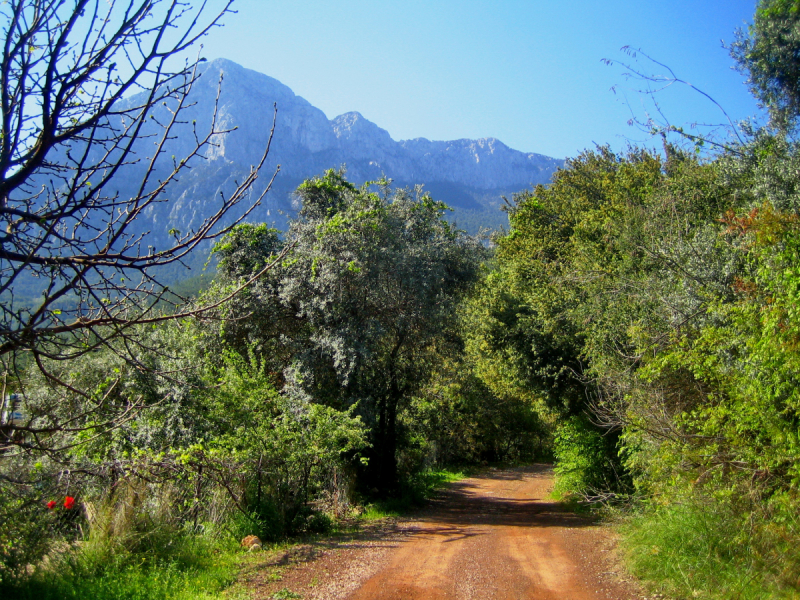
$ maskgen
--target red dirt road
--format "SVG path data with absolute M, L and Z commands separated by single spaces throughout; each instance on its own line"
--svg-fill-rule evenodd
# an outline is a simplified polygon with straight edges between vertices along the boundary
M 627 586 L 606 576 L 609 561 L 598 559 L 605 536 L 590 520 L 566 511 L 561 505 L 546 500 L 552 488 L 552 474 L 549 467 L 541 465 L 526 468 L 491 472 L 453 484 L 412 527 L 410 536 L 392 552 L 386 565 L 347 598 L 351 600 L 457 600 L 477 599 L 520 600 L 524 599 L 551 600 L 625 599 L 639 597 Z
M 278 557 L 269 557 L 245 575 L 245 582 L 259 600 L 285 596 L 288 590 L 307 600 L 632 600 L 642 597 L 634 583 L 620 579 L 621 570 L 613 553 L 614 542 L 608 528 L 597 525 L 591 519 L 569 512 L 563 505 L 547 500 L 553 484 L 552 468 L 546 464 L 506 470 L 493 470 L 449 485 L 432 503 L 409 522 L 379 524 L 345 540 L 327 539 L 292 549 Z

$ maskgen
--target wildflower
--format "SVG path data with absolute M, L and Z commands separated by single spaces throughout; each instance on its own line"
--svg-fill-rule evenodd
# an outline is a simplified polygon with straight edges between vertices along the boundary
M 56 501 L 52 500 L 48 502 L 47 501 L 46 505 L 49 510 L 54 510 L 57 504 Z
M 64 508 L 68 510 L 71 510 L 74 506 L 75 502 L 74 498 L 70 496 L 66 496 L 64 502 Z

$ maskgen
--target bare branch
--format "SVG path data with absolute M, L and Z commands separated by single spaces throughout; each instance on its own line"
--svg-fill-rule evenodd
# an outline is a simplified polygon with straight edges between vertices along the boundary
M 664 135 L 670 133 L 675 133 L 692 143 L 699 149 L 706 144 L 724 151 L 739 155 L 742 153 L 736 147 L 744 144 L 739 128 L 721 104 L 709 94 L 686 80 L 681 78 L 667 65 L 654 59 L 640 49 L 635 49 L 625 45 L 621 50 L 635 62 L 641 57 L 651 64 L 663 70 L 662 74 L 654 73 L 629 62 L 620 61 L 615 59 L 602 59 L 603 63 L 609 66 L 616 65 L 624 68 L 623 78 L 641 83 L 641 87 L 634 88 L 634 92 L 651 100 L 656 116 L 646 113 L 644 121 L 631 109 L 630 125 L 635 125 L 643 132 L 653 135 Z M 688 133 L 683 126 L 672 125 L 662 109 L 657 98 L 658 94 L 676 84 L 683 85 L 706 98 L 719 110 L 726 122 L 721 124 L 692 123 L 691 128 L 698 129 L 703 128 L 711 132 L 705 134 Z M 715 131 L 724 130 L 729 137 L 735 137 L 736 145 L 715 140 Z M 611 88 L 616 93 L 617 85 Z
M 168 244 L 154 248 L 154 235 L 141 227 L 151 208 L 170 201 L 170 193 L 195 162 L 206 159 L 221 137 L 234 131 L 219 120 L 220 78 L 209 123 L 189 123 L 185 111 L 193 105 L 192 92 L 204 72 L 199 51 L 191 61 L 186 52 L 230 14 L 233 0 L 210 0 L 194 3 L 183 0 L 10 0 L 0 5 L 0 83 L 0 357 L 10 374 L 31 361 L 51 385 L 88 402 L 91 394 L 48 369 L 48 361 L 65 361 L 106 346 L 134 369 L 146 369 L 136 357 L 141 342 L 135 326 L 201 316 L 228 301 L 281 261 L 289 248 L 263 269 L 211 304 L 190 306 L 172 295 L 159 267 L 186 261 L 249 216 L 270 190 L 280 167 L 258 193 L 253 190 L 267 159 L 275 129 L 277 106 L 263 155 L 242 179 L 222 194 L 222 201 L 190 231 L 170 233 Z M 20 448 L 51 448 L 55 434 L 108 431 L 132 416 L 133 407 L 121 407 L 115 415 L 93 415 L 90 409 L 53 422 L 4 425 L 5 442 Z M 192 140 L 183 156 L 168 156 L 168 149 L 179 136 Z

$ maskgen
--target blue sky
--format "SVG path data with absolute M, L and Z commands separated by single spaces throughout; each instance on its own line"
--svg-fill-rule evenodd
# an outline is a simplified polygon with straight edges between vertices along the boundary
M 224 57 L 280 80 L 331 117 L 354 110 L 386 129 L 396 140 L 420 137 L 443 139 L 496 137 L 515 149 L 563 158 L 598 143 L 620 148 L 630 140 L 647 140 L 627 123 L 632 111 L 641 118 L 649 106 L 623 77 L 623 68 L 603 65 L 601 58 L 624 60 L 621 46 L 637 47 L 672 68 L 677 75 L 712 95 L 736 121 L 757 114 L 757 107 L 722 44 L 734 40 L 734 30 L 750 21 L 755 7 L 755 0 L 672 0 L 668 2 L 612 0 L 517 0 L 446 0 L 377 2 L 362 0 L 273 2 L 269 0 L 236 0 L 238 14 L 226 16 L 225 27 L 214 31 L 204 42 L 206 58 Z M 722 118 L 717 108 L 689 88 L 674 87 L 660 95 L 661 108 L 673 124 L 688 125 L 696 121 L 717 122 Z

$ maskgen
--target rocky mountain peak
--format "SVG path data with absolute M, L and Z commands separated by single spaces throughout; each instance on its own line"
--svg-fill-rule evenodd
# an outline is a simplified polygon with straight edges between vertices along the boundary
M 359 112 L 353 111 L 338 116 L 331 120 L 331 124 L 336 137 L 342 140 L 349 140 L 353 139 L 381 141 L 382 142 L 393 141 L 389 133 L 372 122 L 364 118 Z

